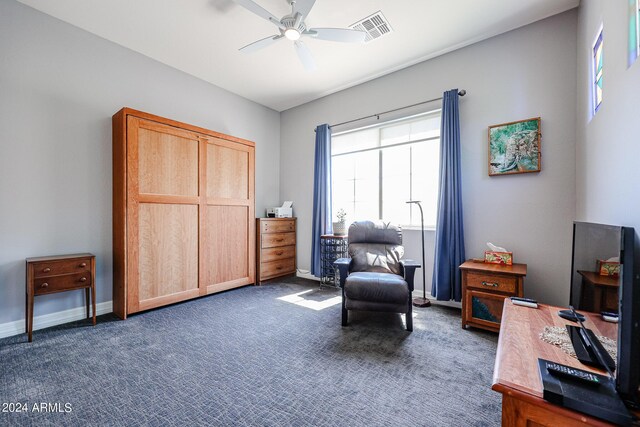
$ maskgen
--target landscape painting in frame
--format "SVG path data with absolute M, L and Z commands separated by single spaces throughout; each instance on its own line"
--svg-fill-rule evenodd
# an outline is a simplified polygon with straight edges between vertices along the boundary
M 537 172 L 541 171 L 540 134 L 540 117 L 491 126 L 488 130 L 489 150 L 489 176 Z

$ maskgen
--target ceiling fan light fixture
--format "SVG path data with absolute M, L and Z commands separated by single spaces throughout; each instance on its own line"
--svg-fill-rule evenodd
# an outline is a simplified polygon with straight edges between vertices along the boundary
M 284 36 L 288 39 L 292 41 L 296 41 L 297 40 L 301 37 L 301 34 L 298 30 L 294 28 L 289 28 L 284 31 Z

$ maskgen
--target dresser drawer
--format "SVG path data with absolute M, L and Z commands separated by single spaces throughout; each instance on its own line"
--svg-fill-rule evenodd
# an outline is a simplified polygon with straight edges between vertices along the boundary
M 91 266 L 91 258 L 80 258 L 78 259 L 42 262 L 34 263 L 33 267 L 34 269 L 34 277 L 56 276 L 62 274 L 87 272 L 85 273 L 90 276 Z
M 262 262 L 260 266 L 260 273 L 261 279 L 265 279 L 271 277 L 273 277 L 295 272 L 295 260 L 292 258 L 288 259 L 268 262 Z
M 87 287 L 91 285 L 91 272 L 82 272 L 84 273 L 69 274 L 57 276 L 36 278 L 34 281 L 34 291 L 35 295 L 39 295 L 49 293 L 79 288 Z
M 505 276 L 472 272 L 471 271 L 467 273 L 467 279 L 466 286 L 469 288 L 481 289 L 485 291 L 491 291 L 502 292 L 511 294 L 515 294 L 516 290 L 516 284 L 517 278 L 513 276 Z
M 295 245 L 296 236 L 294 232 L 290 232 L 288 233 L 280 233 L 266 234 L 262 235 L 261 242 L 261 248 L 267 248 L 285 246 Z
M 277 260 L 281 260 L 295 257 L 295 246 L 287 246 L 285 247 L 277 247 L 262 249 L 260 257 L 261 262 L 269 262 Z
M 280 220 L 276 221 L 261 221 L 261 233 L 271 233 L 290 232 L 295 231 L 295 220 Z

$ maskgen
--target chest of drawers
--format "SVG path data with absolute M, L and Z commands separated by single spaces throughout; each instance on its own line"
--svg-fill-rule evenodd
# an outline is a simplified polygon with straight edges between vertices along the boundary
M 256 221 L 256 260 L 257 284 L 269 279 L 295 273 L 296 269 L 296 218 L 258 218 Z
M 88 253 L 79 254 L 30 258 L 26 259 L 26 313 L 25 317 L 26 327 L 29 343 L 32 339 L 34 306 L 34 297 L 36 296 L 81 289 L 85 289 L 87 319 L 90 317 L 90 296 L 93 316 L 92 321 L 94 326 L 96 322 L 95 281 L 95 256 Z

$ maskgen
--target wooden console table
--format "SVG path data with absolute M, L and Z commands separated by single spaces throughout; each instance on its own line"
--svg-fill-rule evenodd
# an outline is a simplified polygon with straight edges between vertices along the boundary
M 538 369 L 538 357 L 585 370 L 606 374 L 601 370 L 595 369 L 583 364 L 557 347 L 542 341 L 539 337 L 545 326 L 554 326 L 563 327 L 572 323 L 559 317 L 556 313 L 563 308 L 540 304 L 538 309 L 514 305 L 509 299 L 505 299 L 495 364 L 492 389 L 503 394 L 502 401 L 502 426 L 524 427 L 533 425 L 540 426 L 610 426 L 607 422 L 549 403 L 543 399 L 543 388 Z M 604 322 L 594 313 L 584 313 L 586 317 L 585 326 L 599 335 L 617 339 L 617 324 Z
M 85 289 L 87 319 L 90 315 L 90 293 L 93 317 L 92 324 L 96 324 L 95 270 L 95 255 L 87 253 L 79 254 L 30 258 L 26 259 L 26 309 L 25 318 L 28 341 L 32 342 L 34 296 L 81 289 Z

